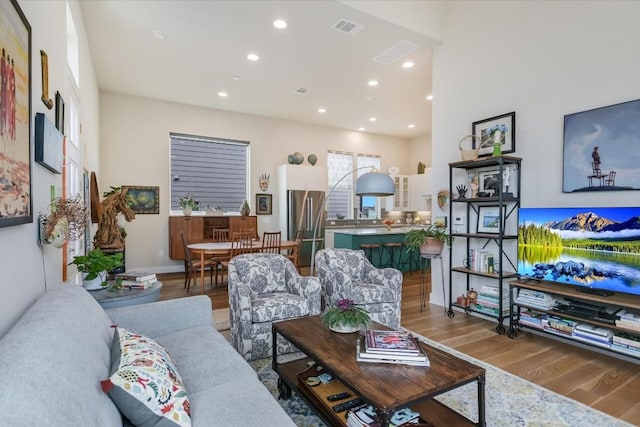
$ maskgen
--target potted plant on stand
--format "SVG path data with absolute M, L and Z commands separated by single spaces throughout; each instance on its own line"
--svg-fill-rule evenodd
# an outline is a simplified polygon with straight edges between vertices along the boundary
M 74 256 L 73 261 L 68 265 L 76 265 L 78 271 L 82 273 L 83 281 L 83 286 L 88 290 L 94 290 L 101 289 L 107 286 L 107 273 L 123 265 L 123 255 L 121 252 L 113 254 L 105 254 L 99 249 L 95 249 L 90 251 L 85 255 Z
M 197 210 L 199 207 L 199 202 L 193 199 L 193 198 L 189 193 L 185 196 L 181 197 L 178 203 L 179 207 L 183 209 L 183 214 L 186 216 L 190 216 L 193 210 Z
M 350 299 L 344 298 L 337 301 L 335 306 L 326 310 L 322 317 L 323 323 L 335 332 L 344 333 L 350 333 L 358 331 L 363 327 L 366 328 L 370 318 L 369 312 L 362 308 L 355 305 L 354 301 Z
M 451 238 L 448 234 L 446 228 L 433 225 L 428 227 L 411 230 L 405 234 L 405 238 L 404 242 L 408 252 L 411 252 L 419 249 L 421 254 L 436 255 L 440 255 L 445 243 L 450 244 L 451 242 Z

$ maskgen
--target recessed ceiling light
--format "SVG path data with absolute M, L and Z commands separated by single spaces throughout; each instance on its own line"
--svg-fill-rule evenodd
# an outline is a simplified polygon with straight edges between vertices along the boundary
M 370 117 L 368 120 L 371 122 L 375 122 L 377 120 L 376 117 Z
M 359 126 L 358 131 L 363 131 L 366 129 L 364 127 L 360 127 Z
M 413 129 L 414 128 L 417 126 L 414 124 L 409 124 L 408 127 L 409 128 Z
M 327 110 L 326 109 L 321 107 L 322 108 L 318 108 L 318 113 L 326 113 Z
M 278 29 L 283 29 L 287 27 L 287 22 L 281 19 L 278 19 L 273 22 L 273 26 Z
M 153 35 L 156 39 L 163 40 L 167 38 L 167 35 L 161 31 L 159 30 L 154 30 L 153 33 Z
M 376 86 L 380 83 L 376 80 L 370 80 L 368 83 L 368 85 L 374 87 L 372 86 Z
M 219 93 L 218 91 L 218 96 L 224 98 L 228 96 L 228 93 L 224 92 L 225 91 L 220 91 Z
M 247 59 L 251 61 L 257 61 L 259 60 L 259 56 L 256 54 L 252 53 L 247 55 Z
M 430 95 L 426 96 L 427 101 L 428 100 L 432 100 L 433 99 L 433 95 Z
M 240 79 L 240 77 L 238 76 L 232 76 L 232 77 L 231 79 L 235 81 L 239 81 Z
M 402 66 L 403 68 L 408 69 L 413 67 L 414 66 L 414 62 L 410 61 L 407 61 L 402 64 Z

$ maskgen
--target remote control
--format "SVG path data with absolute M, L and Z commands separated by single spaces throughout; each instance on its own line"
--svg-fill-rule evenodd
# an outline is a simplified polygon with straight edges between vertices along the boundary
M 342 392 L 340 393 L 328 396 L 327 399 L 329 401 L 336 401 L 344 399 L 351 396 L 351 394 L 347 392 Z
M 349 401 L 341 403 L 332 407 L 332 410 L 337 413 L 345 411 L 361 405 L 365 403 L 363 399 L 359 398 L 356 398 Z

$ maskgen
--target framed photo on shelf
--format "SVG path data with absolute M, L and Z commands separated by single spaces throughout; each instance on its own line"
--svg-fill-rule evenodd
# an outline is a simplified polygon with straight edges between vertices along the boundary
M 506 215 L 506 206 L 502 205 L 502 215 L 500 211 L 500 206 L 497 205 L 493 206 L 478 206 L 478 214 L 477 233 L 485 233 L 500 234 L 500 218 L 502 217 L 503 223 L 503 230 L 504 228 L 504 222 Z
M 159 214 L 159 186 L 123 186 L 123 189 L 127 189 L 126 197 L 132 210 L 137 214 Z
M 496 169 L 489 169 L 478 171 L 478 195 L 481 197 L 495 197 L 499 196 L 500 186 L 500 173 L 499 169 L 495 168 Z
M 0 2 L 0 21 L 2 30 L 0 32 L 0 46 L 2 50 L 2 92 L 0 96 L 2 105 L 2 127 L 0 131 L 0 183 L 4 183 L 0 196 L 0 228 L 33 222 L 32 181 L 31 154 L 32 124 L 31 63 L 31 27 L 16 0 Z M 6 78 L 10 75 L 15 77 L 12 81 L 15 87 L 12 97 L 8 98 L 9 85 Z M 4 65 L 11 59 L 11 67 Z M 7 190 L 3 187 L 6 182 Z
M 494 126 L 504 125 L 506 128 L 506 132 L 503 132 L 501 136 L 502 149 L 501 150 L 502 154 L 512 153 L 515 152 L 515 111 L 505 114 L 477 121 L 472 123 L 472 135 L 476 137 L 472 139 L 472 148 L 476 149 L 479 144 L 481 147 L 478 154 L 479 157 L 484 157 L 492 155 L 493 151 L 493 142 L 490 133 L 490 129 Z
M 256 215 L 272 215 L 272 194 L 256 194 Z

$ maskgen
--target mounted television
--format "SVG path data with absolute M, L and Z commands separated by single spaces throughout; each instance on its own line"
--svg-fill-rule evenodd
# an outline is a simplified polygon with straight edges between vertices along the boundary
M 523 208 L 519 209 L 518 240 L 518 274 L 521 279 L 526 278 L 551 281 L 576 286 L 578 291 L 598 294 L 606 296 L 616 292 L 640 295 L 640 207 L 593 207 L 591 208 Z

